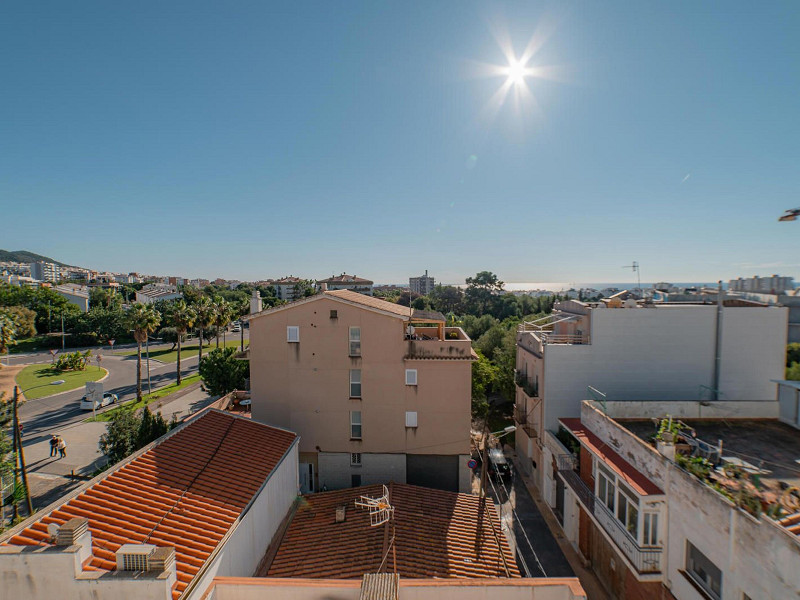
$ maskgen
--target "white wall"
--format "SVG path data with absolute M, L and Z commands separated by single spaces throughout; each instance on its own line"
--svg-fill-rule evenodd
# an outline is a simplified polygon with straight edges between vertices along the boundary
M 297 439 L 277 467 L 273 470 L 259 494 L 228 536 L 218 554 L 212 560 L 198 582 L 186 598 L 191 599 L 200 599 L 215 576 L 253 576 L 259 563 L 263 557 L 272 538 L 291 507 L 298 494 L 298 443 Z
M 779 405 L 777 401 L 663 401 L 632 401 L 607 401 L 604 408 L 597 402 L 591 403 L 598 408 L 602 408 L 607 415 L 616 419 L 641 419 L 660 418 L 668 415 L 679 418 L 692 419 L 723 419 L 728 418 L 737 419 L 774 419 L 779 417 Z
M 783 422 L 798 428 L 800 428 L 800 382 L 788 382 L 787 384 L 778 384 L 778 400 L 780 408 L 780 414 L 779 418 Z
M 607 395 L 608 400 L 700 400 L 700 386 L 713 386 L 716 336 L 716 306 L 689 306 L 625 309 L 601 309 L 592 311 L 591 345 L 546 345 L 544 353 L 545 428 L 556 429 L 558 417 L 576 417 L 580 415 L 580 401 L 589 397 L 587 387 L 591 385 Z M 736 308 L 723 308 L 722 363 L 720 385 L 724 400 L 775 400 L 775 387 L 769 380 L 782 377 L 786 338 L 787 309 L 778 307 L 758 308 Z

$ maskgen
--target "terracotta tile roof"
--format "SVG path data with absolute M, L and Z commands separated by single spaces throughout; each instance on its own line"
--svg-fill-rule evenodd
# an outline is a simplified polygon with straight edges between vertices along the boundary
M 149 543 L 158 546 L 174 546 L 176 551 L 177 581 L 172 598 L 178 598 L 198 572 L 281 459 L 297 438 L 296 434 L 217 411 L 208 411 L 136 458 L 125 464 L 8 540 L 11 545 L 48 545 L 47 525 L 51 523 L 63 524 L 71 518 L 84 517 L 88 519 L 93 542 L 93 559 L 87 568 L 109 570 L 116 569 L 115 551 L 124 543 Z M 247 460 L 254 448 L 258 449 L 258 460 Z
M 404 578 L 447 578 L 520 577 L 514 556 L 501 529 L 499 518 L 491 501 L 484 503 L 476 496 L 395 483 L 390 485 L 390 501 L 395 509 L 397 572 Z M 362 487 L 307 495 L 302 498 L 298 509 L 266 573 L 266 577 L 352 579 L 378 571 L 387 547 L 389 532 L 386 525 L 371 527 L 368 512 L 364 509 L 355 507 L 354 501 L 362 495 L 377 497 L 382 494 L 382 485 L 371 485 Z M 335 522 L 336 507 L 346 505 L 346 520 L 340 523 Z M 393 559 L 391 552 L 387 560 L 390 571 Z
M 347 290 L 330 290 L 323 293 L 323 295 L 333 297 L 353 303 L 358 304 L 375 309 L 396 314 L 403 317 L 410 318 L 412 312 L 411 308 L 370 296 Z
M 559 420 L 580 442 L 584 446 L 594 454 L 614 471 L 628 486 L 632 488 L 641 496 L 654 495 L 664 495 L 663 491 L 623 458 L 582 423 L 580 418 L 563 418 Z

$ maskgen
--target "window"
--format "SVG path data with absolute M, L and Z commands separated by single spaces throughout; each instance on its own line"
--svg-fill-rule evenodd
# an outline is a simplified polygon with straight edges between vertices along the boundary
M 330 319 L 337 319 L 338 317 L 338 310 L 330 310 Z
M 361 453 L 351 453 L 351 457 L 350 462 L 351 466 L 361 466 L 362 462 L 362 458 Z
M 618 481 L 618 495 L 617 518 L 625 527 L 628 532 L 634 539 L 638 541 L 638 498 L 623 484 Z
M 601 501 L 612 511 L 614 510 L 616 489 L 615 486 L 615 477 L 606 469 L 599 465 L 598 466 L 597 478 L 598 484 L 598 492 L 597 494 Z
M 704 590 L 714 598 L 720 599 L 722 595 L 722 571 L 715 565 L 690 542 L 687 539 L 686 570 L 689 576 Z
M 658 513 L 645 513 L 643 520 L 643 546 L 658 546 Z
M 405 374 L 405 381 L 406 385 L 410 385 L 417 386 L 417 369 L 406 369 Z
M 350 369 L 350 398 L 361 398 L 361 369 Z
M 294 343 L 299 343 L 299 326 L 287 326 L 287 342 Z
M 349 356 L 361 356 L 361 332 L 360 327 L 353 326 L 349 328 Z
M 362 426 L 361 411 L 351 411 L 350 414 L 351 439 L 362 439 Z
M 354 474 L 352 475 L 351 476 L 351 487 L 360 487 L 362 483 L 361 476 L 361 474 Z
M 417 412 L 405 412 L 405 426 L 411 428 L 417 428 Z

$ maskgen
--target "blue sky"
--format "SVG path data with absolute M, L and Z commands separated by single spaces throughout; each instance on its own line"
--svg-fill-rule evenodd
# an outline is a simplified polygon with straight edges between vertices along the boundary
M 800 2 L 653 3 L 425 2 L 214 3 L 194 2 L 9 2 L 0 16 L 0 248 L 32 250 L 74 264 L 119 271 L 251 279 L 293 274 L 316 278 L 344 271 L 383 282 L 401 281 L 426 269 L 440 281 L 457 282 L 481 269 L 493 270 L 505 281 L 626 281 L 625 263 L 640 261 L 643 280 L 694 281 L 777 272 L 800 277 L 800 223 L 777 223 L 779 214 L 800 204 Z M 527 65 L 549 76 L 525 79 L 535 101 L 516 106 L 510 99 L 492 114 L 489 101 L 507 77 L 478 77 L 484 64 L 507 65 L 499 40 L 508 39 L 519 57 L 532 37 L 541 44 Z

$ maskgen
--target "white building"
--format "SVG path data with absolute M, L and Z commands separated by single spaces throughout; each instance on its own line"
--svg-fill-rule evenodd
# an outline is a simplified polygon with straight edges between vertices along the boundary
M 795 460 L 800 453 L 800 438 L 797 431 L 777 421 L 777 401 L 729 402 L 635 402 L 631 401 L 583 402 L 579 418 L 560 419 L 563 429 L 558 438 L 548 431 L 545 435 L 554 485 L 547 499 L 567 537 L 615 598 L 663 598 L 683 600 L 733 600 L 795 598 L 800 592 L 800 479 Z M 580 450 L 577 457 L 561 441 Z
M 51 506 L 0 536 L 0 582 L 4 598 L 91 600 L 104 597 L 119 600 L 200 600 L 216 576 L 249 577 L 255 572 L 267 546 L 296 499 L 298 484 L 298 438 L 294 433 L 257 423 L 249 418 L 209 409 L 125 460 L 58 503 Z M 256 458 L 252 448 L 260 448 Z
M 58 282 L 60 278 L 60 266 L 54 263 L 48 262 L 35 262 L 31 264 L 31 277 L 37 280 L 41 281 L 52 282 L 50 283 Z
M 74 304 L 80 308 L 82 312 L 88 312 L 89 308 L 89 288 L 85 286 L 73 284 L 66 284 L 62 285 L 56 286 L 53 289 L 62 296 L 66 298 L 70 304 Z
M 755 276 L 750 278 L 744 279 L 740 277 L 734 280 L 730 280 L 728 284 L 729 291 L 762 293 L 771 294 L 779 294 L 794 289 L 794 279 L 791 277 L 783 277 L 775 274 L 769 277 L 763 277 Z
M 556 304 L 554 312 L 540 321 L 522 323 L 517 334 L 516 393 L 515 417 L 520 425 L 516 432 L 516 448 L 525 470 L 532 474 L 538 487 L 545 485 L 542 439 L 545 431 L 557 431 L 559 418 L 580 416 L 580 402 L 587 398 L 648 401 L 683 400 L 769 401 L 775 399 L 775 386 L 769 381 L 783 378 L 787 331 L 787 309 L 780 307 L 751 307 L 704 305 L 661 305 L 644 307 L 631 300 L 589 304 L 571 300 Z
M 136 292 L 136 301 L 144 304 L 153 303 L 159 300 L 171 300 L 181 298 L 182 294 L 178 292 L 176 287 L 168 284 L 158 283 L 153 283 L 145 286 L 140 290 Z
M 433 277 L 428 276 L 428 272 L 426 269 L 424 275 L 416 277 L 409 277 L 409 286 L 412 293 L 416 293 L 422 295 L 429 295 L 434 289 L 435 285 L 435 281 Z
M 297 298 L 297 285 L 303 282 L 301 278 L 290 276 L 273 281 L 271 285 L 275 290 L 276 296 L 279 300 L 292 301 Z

